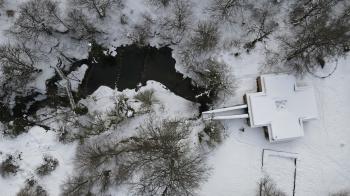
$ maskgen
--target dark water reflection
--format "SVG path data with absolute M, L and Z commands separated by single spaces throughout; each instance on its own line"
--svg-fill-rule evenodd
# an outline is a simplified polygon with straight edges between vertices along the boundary
M 86 73 L 82 86 L 81 91 L 86 95 L 93 93 L 99 86 L 104 85 L 113 88 L 117 87 L 121 91 L 125 89 L 135 89 L 140 84 L 145 85 L 148 80 L 153 80 L 161 83 L 167 87 L 171 91 L 177 95 L 193 102 L 197 102 L 201 104 L 200 111 L 206 110 L 211 101 L 210 97 L 202 96 L 198 98 L 196 96 L 204 91 L 204 89 L 194 85 L 190 78 L 184 78 L 182 74 L 176 71 L 175 66 L 176 61 L 172 57 L 172 50 L 168 47 L 157 48 L 148 46 L 143 47 L 139 47 L 135 45 L 129 45 L 116 48 L 117 55 L 114 57 L 110 55 L 104 55 L 102 47 L 94 46 L 98 48 L 93 48 L 89 58 L 90 62 L 89 68 Z

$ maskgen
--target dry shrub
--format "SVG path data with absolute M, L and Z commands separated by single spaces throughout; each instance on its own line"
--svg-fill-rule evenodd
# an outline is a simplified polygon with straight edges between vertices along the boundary
M 17 196 L 48 196 L 48 194 L 47 192 L 42 186 L 38 185 L 37 181 L 33 179 L 28 179 L 27 178 L 25 187 L 20 190 L 17 194 Z
M 275 184 L 270 177 L 266 176 L 262 178 L 259 183 L 259 188 L 257 196 L 286 196 L 286 194 L 278 189 Z
M 206 122 L 204 129 L 200 132 L 198 133 L 199 141 L 200 143 L 204 143 L 208 145 L 209 147 L 213 147 L 221 143 L 223 139 L 223 131 L 224 127 L 223 126 L 220 122 L 216 121 L 211 121 L 207 123 Z
M 330 196 L 350 196 L 350 191 L 344 190 L 342 191 L 341 191 L 334 193 L 330 194 Z
M 214 49 L 217 45 L 219 41 L 219 36 L 220 38 L 218 27 L 216 23 L 209 21 L 204 21 L 206 22 L 201 22 L 199 23 L 194 31 L 194 34 L 191 39 L 191 48 L 200 52 L 206 52 Z
M 53 156 L 45 155 L 43 158 L 44 163 L 41 165 L 36 169 L 36 173 L 41 176 L 48 175 L 53 171 L 55 170 L 59 163 L 57 159 L 52 157 Z
M 148 90 L 146 90 L 138 92 L 135 96 L 134 98 L 139 101 L 141 102 L 141 110 L 144 111 L 149 111 L 154 103 L 157 103 L 158 101 L 154 96 L 154 90 L 152 89 Z
M 17 158 L 12 155 L 7 155 L 7 157 L 0 165 L 0 173 L 2 177 L 6 177 L 11 175 L 15 175 L 18 171 L 19 170 L 19 166 L 17 162 Z

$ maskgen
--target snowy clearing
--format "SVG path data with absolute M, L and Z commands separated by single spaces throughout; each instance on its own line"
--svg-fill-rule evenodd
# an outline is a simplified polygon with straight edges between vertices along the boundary
M 296 0 L 292 1 L 280 0 L 248 1 L 202 0 L 146 0 L 77 0 L 77 4 L 70 0 L 54 1 L 48 0 L 0 0 L 0 82 L 1 86 L 0 125 L 0 188 L 2 195 L 15 196 L 33 179 L 51 196 L 68 195 L 151 195 L 248 196 L 259 195 L 259 182 L 267 175 L 275 184 L 277 189 L 289 196 L 325 196 L 346 190 L 345 196 L 350 195 L 350 127 L 348 121 L 350 117 L 350 90 L 349 19 L 350 1 L 314 1 Z M 251 128 L 244 119 L 224 120 L 215 129 L 202 120 L 202 107 L 212 109 L 244 104 L 243 95 L 257 92 L 257 77 L 269 73 L 281 73 L 294 74 L 297 78 L 297 84 L 313 86 L 316 97 L 318 119 L 304 123 L 304 136 L 288 142 L 269 143 L 263 128 Z M 175 70 L 191 80 L 191 85 L 205 90 L 196 96 L 197 102 L 191 102 L 173 92 L 164 84 L 151 80 L 134 88 L 121 91 L 102 85 L 92 94 L 85 96 L 80 91 L 88 69 L 105 57 L 117 62 L 117 47 L 132 44 L 141 47 L 165 47 L 172 50 L 172 62 L 176 61 Z M 45 175 L 38 174 L 38 168 L 43 165 L 45 156 L 51 156 L 59 162 Z M 68 82 L 71 87 L 73 100 L 77 103 L 77 108 L 69 108 L 68 97 L 62 97 L 58 93 Z M 23 5 L 34 2 L 32 9 L 37 15 L 27 17 Z M 53 68 L 62 62 L 62 72 L 68 80 L 61 80 Z M 69 189 L 76 179 L 82 192 Z M 199 100 L 204 94 L 211 101 L 204 104 Z M 73 64 L 81 59 L 85 61 L 72 70 Z M 299 17 L 298 13 L 308 11 L 312 14 Z M 40 5 L 53 6 L 51 10 L 43 9 Z M 33 26 L 21 24 L 28 19 Z M 118 82 L 117 73 L 107 73 L 116 76 L 114 83 Z M 140 78 L 144 77 L 145 70 L 141 70 Z M 146 53 L 142 62 L 152 54 Z M 95 1 L 99 2 L 99 7 L 93 6 Z M 95 55 L 101 50 L 104 56 Z M 30 20 L 37 16 L 40 20 Z M 169 134 L 164 136 L 159 130 Z

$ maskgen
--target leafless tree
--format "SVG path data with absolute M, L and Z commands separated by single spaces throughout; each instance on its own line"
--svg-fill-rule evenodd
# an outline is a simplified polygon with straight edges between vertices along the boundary
M 79 176 L 68 178 L 64 184 L 62 186 L 62 190 L 63 188 L 61 195 L 64 196 L 71 196 L 90 195 L 95 195 L 90 191 L 92 191 L 92 187 L 96 181 L 96 179 L 99 179 L 100 175 L 94 175 L 96 176 L 91 175 L 87 177 L 86 177 L 83 175 L 79 175 Z
M 293 6 L 292 8 L 292 12 L 290 14 L 290 20 L 293 25 L 299 25 L 303 23 L 307 22 L 311 19 L 312 21 L 314 18 L 318 18 L 323 16 L 330 12 L 334 5 L 335 5 L 341 1 L 343 0 L 320 0 L 316 1 L 304 0 L 297 0 Z
M 6 45 L 0 46 L 0 62 L 1 68 L 5 78 L 5 86 L 3 86 L 5 89 L 8 88 L 20 90 L 28 83 L 28 79 L 32 78 L 33 74 L 41 71 L 36 67 L 39 60 L 39 56 L 32 50 L 28 48 L 23 44 L 14 45 L 14 46 L 8 44 Z
M 245 1 L 239 0 L 213 0 L 212 3 L 208 9 L 213 17 L 217 19 L 218 20 L 222 20 L 232 22 L 236 22 L 238 16 L 239 18 L 242 13 L 242 10 L 245 4 Z
M 128 37 L 133 43 L 139 46 L 144 46 L 148 44 L 150 38 L 154 37 L 157 33 L 155 29 L 154 28 L 154 24 L 157 22 L 148 14 L 143 14 L 143 19 L 141 22 L 141 23 L 134 25 L 133 28 L 132 32 Z
M 71 34 L 73 38 L 80 40 L 93 40 L 95 37 L 99 32 L 92 22 L 89 22 L 86 16 L 81 10 L 77 9 L 72 9 L 68 14 L 67 20 L 67 24 L 71 30 Z
M 340 56 L 344 56 L 347 51 L 349 51 L 350 41 L 350 4 L 347 8 L 346 6 L 341 13 L 336 15 L 331 12 L 324 13 L 324 15 L 309 19 L 307 23 L 300 24 L 294 31 L 293 37 L 281 37 L 283 55 L 282 60 L 289 67 L 298 73 L 312 72 L 312 70 L 320 67 L 324 67 L 327 59 L 333 59 Z
M 75 110 L 75 114 L 68 115 L 63 121 L 66 122 L 63 126 L 62 124 L 59 130 L 59 140 L 63 142 L 69 142 L 79 140 L 77 141 L 83 142 L 93 137 L 101 135 L 105 132 L 113 130 L 118 129 L 121 123 L 127 119 L 133 117 L 135 112 L 133 108 L 129 105 L 128 100 L 122 93 L 116 97 L 115 103 L 113 108 L 108 111 L 104 113 L 87 113 L 88 111 L 84 112 L 84 118 L 75 118 L 80 114 L 77 112 L 77 108 L 82 107 L 82 104 L 77 104 L 77 106 Z M 151 101 L 156 101 L 155 99 Z
M 205 178 L 207 173 L 207 169 L 203 163 L 202 157 L 198 154 L 192 152 L 189 147 L 187 141 L 189 131 L 188 126 L 178 121 L 165 121 L 160 124 L 150 121 L 144 126 L 140 127 L 140 131 L 137 135 L 123 139 L 111 142 L 104 142 L 90 143 L 79 147 L 77 155 L 77 166 L 81 172 L 88 175 L 71 179 L 67 182 L 65 191 L 71 192 L 75 190 L 84 190 L 85 193 L 90 191 L 88 187 L 97 186 L 101 191 L 106 190 L 106 186 L 111 185 L 130 184 L 135 195 L 189 195 L 193 194 L 194 190 Z M 132 178 L 136 173 L 140 178 Z
M 199 86 L 206 90 L 201 94 L 210 97 L 215 98 L 221 93 L 228 94 L 232 94 L 234 91 L 234 82 L 232 78 L 228 74 L 229 72 L 225 64 L 220 63 L 215 60 L 211 59 L 206 59 L 206 60 L 198 62 L 190 68 L 190 71 L 194 73 L 194 82 Z M 197 95 L 200 96 L 202 95 Z
M 89 9 L 87 10 L 91 10 L 97 13 L 100 18 L 104 18 L 106 15 L 106 13 L 107 9 L 114 5 L 119 4 L 121 4 L 121 0 L 71 0 L 72 3 L 78 6 L 79 6 Z
M 159 6 L 166 7 L 170 4 L 171 0 L 149 0 L 151 3 L 157 6 Z
M 37 39 L 41 36 L 51 36 L 55 33 L 65 33 L 68 31 L 68 27 L 61 18 L 59 9 L 58 8 L 58 3 L 51 0 L 31 0 L 21 5 L 19 12 L 19 16 L 16 20 L 13 27 L 9 31 L 15 35 L 24 40 L 32 40 Z
M 139 163 L 143 163 L 143 173 L 140 179 L 136 184 L 136 195 L 190 195 L 194 194 L 194 190 L 204 179 L 207 168 L 203 164 L 203 159 L 197 154 L 192 154 L 186 141 L 189 133 L 188 127 L 177 121 L 165 121 L 160 126 L 151 122 L 147 123 L 145 127 L 141 127 L 140 136 L 143 152 L 135 156 Z
M 175 44 L 179 43 L 186 34 L 191 22 L 191 17 L 192 13 L 191 6 L 188 1 L 180 0 L 174 0 L 171 4 L 170 11 L 169 15 L 166 17 L 162 23 L 162 25 L 164 29 L 160 32 L 163 39 L 168 40 L 173 44 Z
M 215 48 L 217 45 L 219 41 L 219 32 L 217 24 L 213 22 L 208 21 L 210 22 L 205 21 L 207 22 L 201 22 L 196 26 L 198 27 L 194 30 L 194 34 L 191 39 L 191 47 L 199 52 L 206 52 Z
M 276 22 L 274 17 L 275 15 L 274 9 L 278 7 L 273 4 L 265 4 L 260 8 L 254 8 L 250 11 L 252 12 L 251 17 L 250 23 L 246 25 L 248 30 L 247 32 L 248 34 L 252 34 L 254 37 L 252 41 L 250 41 L 244 45 L 244 47 L 249 53 L 249 50 L 255 47 L 256 43 L 262 41 L 267 38 L 271 33 L 275 31 L 278 26 L 278 23 Z

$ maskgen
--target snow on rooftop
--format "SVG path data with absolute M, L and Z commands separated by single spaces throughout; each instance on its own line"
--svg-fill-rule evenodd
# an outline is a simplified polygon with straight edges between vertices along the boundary
M 262 92 L 254 93 L 248 93 L 247 98 L 248 110 L 250 118 L 251 127 L 259 127 L 263 126 L 267 127 L 270 142 L 287 140 L 304 136 L 303 125 L 303 121 L 314 119 L 318 117 L 316 102 L 313 88 L 308 86 L 298 87 L 296 84 L 296 80 L 294 76 L 285 74 L 271 74 L 267 75 L 263 75 L 259 77 L 258 82 Z

